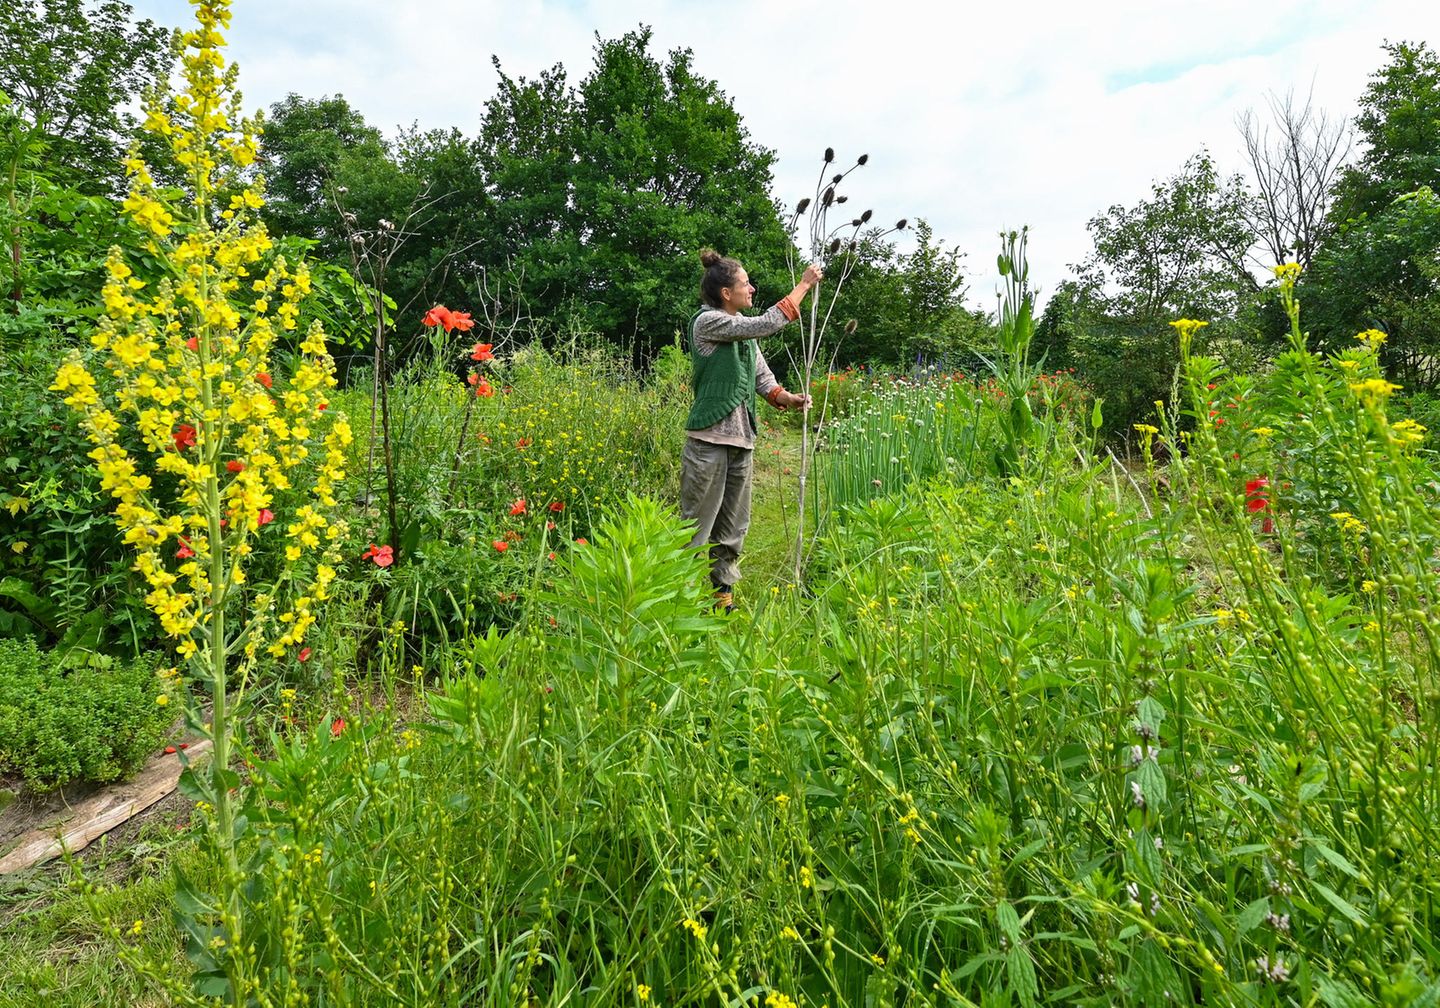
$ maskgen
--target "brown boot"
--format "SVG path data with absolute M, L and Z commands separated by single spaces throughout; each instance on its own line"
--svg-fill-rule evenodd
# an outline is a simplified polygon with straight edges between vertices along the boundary
M 714 594 L 714 608 L 721 610 L 725 613 L 729 614 L 734 612 L 733 591 L 729 588 L 718 588 Z

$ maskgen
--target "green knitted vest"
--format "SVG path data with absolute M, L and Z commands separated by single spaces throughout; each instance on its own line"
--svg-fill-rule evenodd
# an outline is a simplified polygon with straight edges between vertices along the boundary
M 703 430 L 716 424 L 742 403 L 746 403 L 751 429 L 755 430 L 755 353 L 753 341 L 749 340 L 717 344 L 709 356 L 699 354 L 694 332 L 695 323 L 703 312 L 717 309 L 703 308 L 691 320 L 692 385 L 695 393 L 695 401 L 686 422 L 686 430 Z

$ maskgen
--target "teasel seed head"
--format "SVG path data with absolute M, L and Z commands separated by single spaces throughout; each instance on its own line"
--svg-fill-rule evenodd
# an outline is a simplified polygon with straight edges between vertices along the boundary
M 826 188 L 822 196 L 822 207 L 828 207 L 835 201 L 835 191 L 833 186 L 831 186 Z
M 858 248 L 857 241 L 851 240 L 848 246 L 848 250 L 852 253 L 856 252 Z
M 852 219 L 852 226 L 859 228 L 863 222 L 860 218 Z
M 896 230 L 903 230 L 907 227 L 908 219 L 902 219 L 897 222 L 896 226 Z
M 851 318 L 844 324 L 844 334 L 848 336 L 853 335 L 858 327 L 857 319 Z
M 835 201 L 838 204 L 842 204 L 848 201 L 848 196 L 841 195 L 837 197 Z
M 839 184 L 844 178 L 843 174 L 838 174 L 838 173 L 832 177 L 832 184 Z
M 833 255 L 838 251 L 841 245 L 841 240 L 837 238 L 830 243 L 828 250 L 829 254 Z
M 867 223 L 873 215 L 873 211 L 868 209 L 860 216 L 860 223 Z
M 868 161 L 869 154 L 862 154 L 857 160 L 857 166 L 864 166 Z
M 824 163 L 831 163 L 835 157 L 835 150 L 831 147 L 826 147 L 824 155 Z
M 799 215 L 804 213 L 810 205 L 811 200 L 808 196 L 799 202 L 796 208 L 796 214 Z

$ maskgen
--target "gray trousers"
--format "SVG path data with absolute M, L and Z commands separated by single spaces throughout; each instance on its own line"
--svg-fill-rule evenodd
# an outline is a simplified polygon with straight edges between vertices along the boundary
M 682 452 L 681 487 L 681 517 L 695 522 L 698 527 L 689 547 L 697 549 L 710 543 L 711 581 L 716 588 L 733 586 L 741 577 L 737 562 L 750 522 L 753 449 L 713 444 L 688 437 Z

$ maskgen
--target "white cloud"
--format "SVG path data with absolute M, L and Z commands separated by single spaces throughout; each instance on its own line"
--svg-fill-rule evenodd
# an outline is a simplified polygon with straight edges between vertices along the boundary
M 314 0 L 308 3 L 236 0 L 230 42 L 250 105 L 267 105 L 293 91 L 310 97 L 340 92 L 376 126 L 458 127 L 473 133 L 496 81 L 489 54 L 497 54 L 508 74 L 529 76 L 562 62 L 574 84 L 590 71 L 595 32 L 608 39 L 644 23 L 654 27 L 653 52 L 691 47 L 697 68 L 729 95 L 755 141 L 778 152 L 776 195 L 788 203 L 812 191 L 822 149 L 832 144 L 844 159 L 869 152 L 871 163 L 851 178 L 852 205 L 875 208 L 877 220 L 926 217 L 940 237 L 968 252 L 974 303 L 990 307 L 997 231 L 1031 224 L 1032 278 L 1049 289 L 1090 249 L 1084 222 L 1113 203 L 1133 203 L 1203 145 L 1224 168 L 1241 169 L 1237 115 L 1264 106 L 1269 91 L 1314 91 L 1317 104 L 1335 116 L 1350 115 L 1386 39 L 1435 42 L 1440 33 L 1440 6 L 1391 1 L 1276 0 L 1036 2 L 983 6 L 910 0 L 821 2 L 600 0 Z M 175 26 L 191 16 L 183 0 L 135 0 L 136 13 Z

